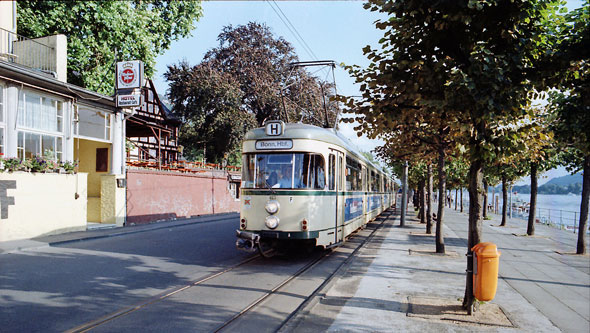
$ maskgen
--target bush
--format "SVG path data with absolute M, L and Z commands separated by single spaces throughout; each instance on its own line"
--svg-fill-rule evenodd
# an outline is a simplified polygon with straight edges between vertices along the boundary
M 56 163 L 53 159 L 49 159 L 38 156 L 22 160 L 18 158 L 4 158 L 0 157 L 0 171 L 9 172 L 19 171 L 34 172 L 58 171 L 62 169 L 69 174 L 73 174 L 77 172 L 78 163 L 66 161 L 61 163 Z

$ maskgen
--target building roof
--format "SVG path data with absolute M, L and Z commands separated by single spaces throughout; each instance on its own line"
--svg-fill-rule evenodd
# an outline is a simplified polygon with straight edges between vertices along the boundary
M 117 111 L 115 100 L 113 96 L 106 96 L 69 83 L 63 82 L 56 79 L 36 70 L 1 60 L 0 61 L 0 79 L 9 81 L 36 89 L 40 89 L 45 90 L 49 93 L 59 94 L 65 97 L 73 98 L 80 102 L 98 107 L 110 109 L 113 113 Z

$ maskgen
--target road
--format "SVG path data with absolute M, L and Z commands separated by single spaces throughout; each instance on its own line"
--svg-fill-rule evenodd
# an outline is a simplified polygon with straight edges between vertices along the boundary
M 386 219 L 381 217 L 358 232 L 342 246 L 334 250 L 319 250 L 309 254 L 283 256 L 267 259 L 235 249 L 235 229 L 239 222 L 237 214 L 204 219 L 200 222 L 168 227 L 162 227 L 112 236 L 0 254 L 0 324 L 3 332 L 80 332 L 88 330 L 95 332 L 134 331 L 187 331 L 277 331 L 302 304 L 328 281 L 358 248 L 370 240 Z
M 235 250 L 235 229 L 238 224 L 238 216 L 230 215 L 211 222 L 198 223 L 114 237 L 103 238 L 0 255 L 0 321 L 3 332 L 16 331 L 65 331 L 78 325 L 137 303 L 183 285 L 244 260 L 249 254 Z

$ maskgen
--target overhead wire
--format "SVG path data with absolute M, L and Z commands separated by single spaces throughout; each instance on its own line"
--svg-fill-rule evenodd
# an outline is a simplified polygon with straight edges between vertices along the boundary
M 297 29 L 282 10 L 278 4 L 275 0 L 265 0 L 273 10 L 275 13 L 291 33 L 300 44 L 304 50 L 310 57 L 316 61 L 319 61 L 318 57 L 315 54 L 311 48 Z M 319 69 L 309 75 L 311 76 L 320 71 L 325 71 L 326 75 L 324 81 L 326 81 L 329 75 L 330 71 L 326 69 L 326 66 L 321 66 Z M 334 94 L 337 95 L 336 88 L 335 76 L 334 69 L 333 65 L 331 68 L 334 81 Z M 289 85 L 295 84 L 298 80 Z M 282 88 L 285 89 L 289 86 Z

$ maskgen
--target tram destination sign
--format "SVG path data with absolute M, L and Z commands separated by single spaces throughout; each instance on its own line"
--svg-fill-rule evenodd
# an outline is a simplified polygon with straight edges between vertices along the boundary
M 293 144 L 292 140 L 258 140 L 255 144 L 255 148 L 258 150 L 264 150 L 287 149 L 291 149 L 293 148 Z

